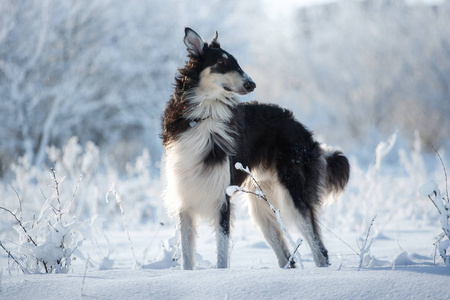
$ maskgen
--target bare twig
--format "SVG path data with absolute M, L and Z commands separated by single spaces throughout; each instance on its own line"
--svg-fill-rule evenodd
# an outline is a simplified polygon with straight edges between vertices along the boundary
M 29 271 L 21 265 L 21 263 L 14 257 L 10 251 L 5 248 L 1 241 L 0 242 L 0 247 L 4 249 L 4 251 L 9 255 L 7 256 L 11 257 L 20 268 L 23 273 L 25 274 L 29 274 Z
M 440 215 L 440 219 L 441 227 L 444 233 L 450 241 L 450 227 L 448 221 L 448 220 L 450 216 L 449 212 L 447 208 L 442 201 L 440 191 L 434 191 L 435 198 L 433 199 L 430 194 L 428 197 L 434 205 Z M 438 201 L 440 202 L 435 202 Z
M 76 195 L 77 195 L 78 190 L 82 179 L 82 175 L 81 174 L 78 180 L 74 191 L 72 197 L 72 202 L 71 200 L 70 205 L 72 204 L 74 200 Z
M 81 296 L 83 297 L 85 296 L 83 290 L 84 292 L 84 288 L 86 276 L 88 268 L 90 258 L 88 257 L 86 261 L 85 268 L 83 276 L 82 284 L 81 289 Z
M 58 180 L 56 176 L 56 172 L 55 172 L 54 168 L 51 168 L 51 173 L 52 179 L 55 185 L 54 187 L 56 191 L 56 197 L 58 204 L 58 208 L 55 208 L 58 213 L 55 212 L 56 215 L 57 213 L 57 220 L 62 220 L 61 219 L 62 217 L 61 205 L 60 196 L 60 191 L 59 186 L 60 182 Z M 59 215 L 59 219 L 58 218 Z
M 144 265 L 144 262 L 146 258 L 147 254 L 150 249 L 151 245 L 152 247 L 153 242 L 160 230 L 165 224 L 163 222 L 159 222 L 159 226 L 158 226 L 156 231 L 153 235 L 147 247 L 145 248 L 143 252 L 143 256 L 142 260 L 141 265 Z
M 134 267 L 140 267 L 140 265 L 136 258 L 132 241 L 129 233 L 124 210 L 122 204 L 120 195 L 117 191 L 116 189 L 116 185 L 113 185 L 106 195 L 106 201 L 108 204 L 108 198 L 109 194 L 115 195 L 114 196 L 116 201 L 120 209 L 122 216 L 125 231 L 127 235 L 134 260 Z
M 371 229 L 373 225 L 375 218 L 376 220 L 376 215 L 375 215 L 372 220 L 368 228 L 368 230 L 364 242 L 360 248 L 360 252 L 359 257 L 360 255 L 360 260 L 358 270 L 359 271 L 362 266 L 363 259 L 365 254 L 369 252 L 373 240 L 370 241 L 368 245 L 367 244 L 370 234 Z
M 22 202 L 20 196 L 15 188 L 11 185 L 9 186 L 12 188 L 16 195 L 19 203 L 19 208 L 20 216 L 22 216 L 22 211 L 23 213 L 22 206 Z
M 433 262 L 433 264 L 436 264 L 436 254 L 438 250 L 439 246 L 439 244 L 446 235 L 443 233 L 441 233 L 438 238 L 433 244 L 435 247 Z
M 450 201 L 449 198 L 448 185 L 447 174 L 445 166 L 442 158 L 433 145 L 432 146 L 433 150 L 434 150 L 438 157 L 440 161 L 443 168 L 445 179 L 446 190 L 446 194 L 447 202 L 449 202 Z
M 16 214 L 11 211 L 10 210 L 3 207 L 0 207 L 0 209 L 1 209 L 11 214 L 16 220 L 19 225 L 22 229 L 27 235 L 29 240 L 36 246 L 37 246 L 36 242 L 33 239 L 28 233 L 25 227 L 22 223 L 20 219 L 18 218 Z
M 290 256 L 288 262 L 285 266 L 284 269 L 286 269 L 294 263 L 295 263 L 295 262 L 294 258 L 297 252 L 297 251 L 302 244 L 302 240 L 300 238 L 297 242 L 297 246 L 293 252 Z M 300 263 L 302 266 L 303 269 L 303 266 L 300 260 Z
M 449 203 L 450 201 L 448 191 L 448 179 L 446 170 L 445 165 L 442 158 L 433 145 L 432 147 L 441 163 L 444 173 L 445 179 L 446 197 L 443 197 L 439 188 L 437 184 L 433 181 L 423 185 L 420 189 L 420 191 L 423 196 L 427 195 L 430 200 L 436 208 L 439 214 L 439 220 L 443 233 L 435 243 L 435 255 L 438 248 L 441 256 L 443 258 L 445 265 L 450 265 L 450 255 L 447 255 L 447 251 L 449 250 L 450 240 L 450 225 L 449 221 L 450 217 L 450 207 Z M 443 236 L 447 236 L 447 240 L 442 240 Z

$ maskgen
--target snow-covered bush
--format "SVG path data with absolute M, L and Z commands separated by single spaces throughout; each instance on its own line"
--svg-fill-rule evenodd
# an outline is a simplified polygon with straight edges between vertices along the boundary
M 60 149 L 51 146 L 47 150 L 48 160 L 52 164 L 47 168 L 53 168 L 58 175 L 65 179 L 63 185 L 74 188 L 78 186 L 76 203 L 70 207 L 70 213 L 82 220 L 98 217 L 97 223 L 104 227 L 113 227 L 122 222 L 112 222 L 116 218 L 120 221 L 121 217 L 119 205 L 114 201 L 106 203 L 105 196 L 114 184 L 120 192 L 122 203 L 126 213 L 134 215 L 130 220 L 130 225 L 148 222 L 156 222 L 163 218 L 164 210 L 159 204 L 160 188 L 160 180 L 151 174 L 151 158 L 148 151 L 144 150 L 140 156 L 133 162 L 126 164 L 126 172 L 119 172 L 113 165 L 108 158 L 101 157 L 99 149 L 92 141 L 81 146 L 77 137 L 73 137 Z M 4 180 L 0 186 L 0 206 L 7 207 L 12 198 L 16 197 L 14 190 L 9 187 L 13 186 L 22 199 L 24 219 L 30 219 L 41 210 L 42 202 L 42 194 L 46 195 L 52 192 L 52 188 L 48 186 L 48 172 L 30 164 L 26 157 L 21 157 L 17 163 L 13 165 L 9 180 Z M 73 191 L 68 188 L 64 188 L 60 190 L 60 198 L 71 199 Z M 7 222 L 4 226 L 8 226 Z
M 56 172 L 52 169 L 50 173 L 51 177 L 52 187 L 54 191 L 52 195 L 44 199 L 40 213 L 31 219 L 23 219 L 21 199 L 19 197 L 19 208 L 14 212 L 9 209 L 1 206 L 0 210 L 10 215 L 14 220 L 16 224 L 14 227 L 16 234 L 15 239 L 5 243 L 0 241 L 1 246 L 24 273 L 37 273 L 45 271 L 45 273 L 67 273 L 71 265 L 74 252 L 81 246 L 84 239 L 83 232 L 87 230 L 86 226 L 78 221 L 68 213 L 76 196 L 77 186 L 75 189 L 71 198 L 62 200 L 61 195 L 61 185 L 64 179 L 57 178 Z M 15 246 L 15 251 L 9 248 Z
M 102 231 L 106 228 L 123 230 L 123 213 L 133 217 L 127 217 L 128 224 L 134 228 L 139 224 L 150 222 L 165 221 L 164 210 L 159 201 L 160 191 L 159 179 L 152 177 L 150 170 L 151 166 L 151 159 L 148 151 L 144 150 L 142 155 L 126 166 L 126 173 L 120 173 L 109 163 L 107 158 L 101 158 L 99 149 L 94 143 L 89 142 L 82 146 L 76 137 L 72 137 L 61 149 L 51 147 L 47 149 L 48 161 L 52 162 L 51 181 L 50 185 L 48 172 L 30 164 L 25 156 L 12 166 L 9 180 L 4 180 L 0 186 L 0 207 L 6 208 L 1 212 L 0 223 L 0 240 L 5 248 L 13 254 L 12 249 L 19 245 L 20 253 L 46 262 L 47 269 L 40 263 L 44 271 L 66 271 L 70 264 L 69 255 L 71 255 L 70 249 L 74 250 L 77 243 L 84 238 L 93 245 L 92 252 L 76 251 L 77 256 L 86 259 L 91 256 L 90 264 L 103 268 L 104 262 L 108 260 L 111 249 L 107 238 Z M 104 201 L 112 185 L 120 196 L 120 203 L 116 201 Z M 41 271 L 37 268 L 33 268 L 18 261 L 22 266 L 22 270 Z M 43 256 L 51 254 L 66 256 L 63 260 Z M 99 245 L 99 240 L 106 239 L 107 249 Z M 52 248 L 52 242 L 63 246 Z M 30 244 L 26 247 L 21 244 L 26 242 Z M 53 263 L 49 261 L 56 261 L 56 265 L 52 267 Z M 60 244 L 57 239 L 64 239 Z M 69 216 L 76 216 L 76 220 Z
M 375 237 L 387 226 L 396 223 L 402 226 L 401 222 L 408 220 L 408 224 L 427 225 L 436 219 L 437 212 L 418 194 L 417 190 L 429 176 L 435 176 L 440 168 L 434 161 L 432 155 L 424 152 L 420 136 L 416 133 L 413 149 L 409 150 L 404 147 L 402 136 L 394 133 L 390 138 L 379 143 L 373 156 L 373 163 L 366 166 L 356 157 L 349 157 L 352 170 L 352 176 L 345 192 L 340 199 L 329 206 L 323 208 L 322 218 L 326 226 L 332 228 L 338 228 L 343 231 L 362 232 L 366 230 L 366 220 L 377 214 L 377 225 L 374 233 Z

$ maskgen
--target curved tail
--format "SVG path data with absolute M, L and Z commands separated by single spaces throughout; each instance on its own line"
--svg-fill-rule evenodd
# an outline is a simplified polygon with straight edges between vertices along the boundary
M 350 175 L 350 165 L 348 160 L 341 151 L 325 151 L 326 167 L 326 183 L 325 185 L 327 194 L 333 194 L 337 196 L 342 193 L 346 186 L 348 182 Z

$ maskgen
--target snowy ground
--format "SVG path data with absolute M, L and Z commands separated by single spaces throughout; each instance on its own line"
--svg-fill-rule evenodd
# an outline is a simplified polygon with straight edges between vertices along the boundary
M 249 220 L 237 218 L 234 235 L 230 269 L 214 269 L 215 257 L 214 235 L 206 225 L 201 227 L 197 251 L 204 257 L 197 259 L 197 270 L 184 272 L 161 256 L 162 242 L 172 237 L 174 233 L 172 226 L 153 225 L 130 233 L 136 260 L 144 263 L 143 267 L 135 268 L 132 251 L 125 231 L 110 231 L 104 233 L 108 238 L 111 251 L 109 258 L 112 265 L 102 265 L 107 270 L 99 270 L 95 256 L 97 251 L 107 248 L 105 239 L 90 251 L 91 259 L 86 271 L 86 262 L 80 258 L 73 264 L 73 270 L 67 274 L 50 274 L 24 275 L 16 271 L 9 275 L 4 253 L 1 257 L 3 272 L 1 279 L 0 299 L 147 299 L 354 299 L 450 299 L 450 268 L 442 266 L 439 256 L 434 264 L 434 239 L 438 228 L 421 224 L 391 224 L 376 234 L 367 262 L 368 266 L 358 271 L 359 258 L 349 246 L 358 251 L 355 232 L 342 231 L 337 228 L 332 229 L 333 234 L 324 228 L 324 237 L 330 253 L 331 267 L 320 269 L 314 266 L 310 252 L 306 245 L 300 246 L 305 269 L 283 270 L 278 268 L 273 254 Z M 334 235 L 350 245 L 345 244 Z
M 71 274 L 62 276 L 54 275 L 45 276 L 35 275 L 26 278 L 8 277 L 4 285 L 3 299 L 66 299 L 75 298 L 98 299 L 448 299 L 448 278 L 442 270 L 419 267 L 417 268 L 405 268 L 394 270 L 366 270 L 359 272 L 352 270 L 335 271 L 336 269 L 298 271 L 271 269 L 255 269 L 203 270 L 187 272 L 178 270 L 120 270 L 87 272 L 83 294 L 81 296 L 81 284 L 84 274 Z

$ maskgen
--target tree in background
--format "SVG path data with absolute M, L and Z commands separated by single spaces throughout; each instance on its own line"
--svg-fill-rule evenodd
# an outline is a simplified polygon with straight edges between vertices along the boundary
M 109 1 L 68 1 L 64 2 L 47 0 L 38 2 L 20 1 L 2 1 L 0 9 L 0 110 L 1 125 L 0 130 L 0 161 L 3 171 L 20 156 L 25 155 L 32 164 L 40 166 L 46 161 L 46 148 L 51 145 L 60 147 L 72 136 L 78 136 L 81 144 L 91 140 L 116 159 L 119 167 L 124 167 L 126 162 L 142 152 L 143 147 L 147 147 L 157 154 L 159 147 L 158 133 L 160 112 L 170 92 L 174 69 L 172 61 L 175 51 L 167 51 L 158 41 L 173 28 L 169 26 L 153 28 L 160 21 L 147 15 L 163 16 L 170 8 L 170 3 L 165 4 L 136 6 L 118 3 L 111 5 Z

